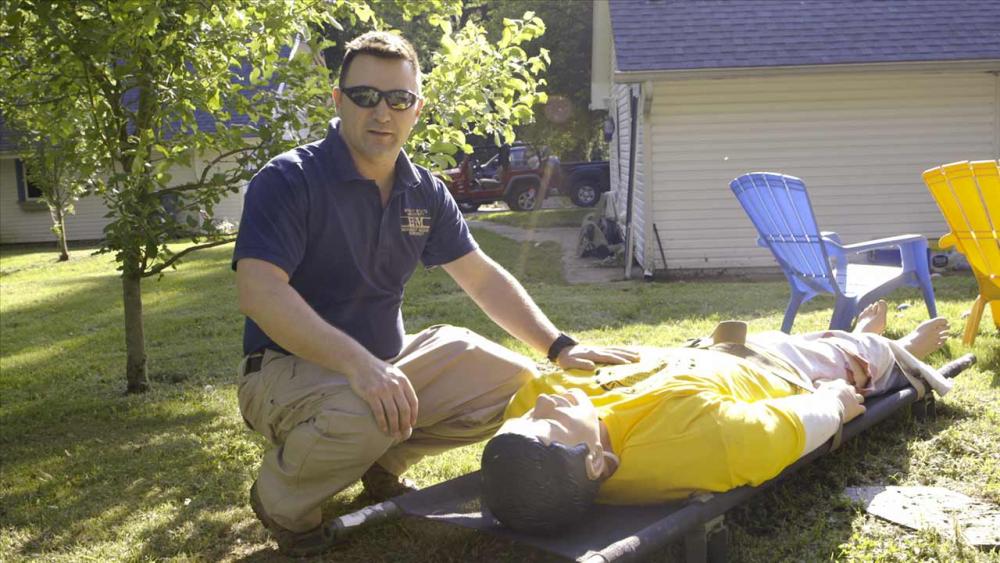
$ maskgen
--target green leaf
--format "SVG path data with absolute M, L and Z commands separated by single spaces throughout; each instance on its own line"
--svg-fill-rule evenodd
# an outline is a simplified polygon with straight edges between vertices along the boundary
M 441 38 L 441 45 L 445 52 L 449 54 L 458 52 L 461 50 L 457 43 L 453 40 L 450 34 L 443 34 Z

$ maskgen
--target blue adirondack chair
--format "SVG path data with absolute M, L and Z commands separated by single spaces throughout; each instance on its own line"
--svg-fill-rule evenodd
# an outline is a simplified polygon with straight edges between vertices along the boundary
M 734 179 L 729 185 L 760 234 L 757 245 L 769 248 L 785 274 L 791 287 L 791 293 L 781 330 L 789 333 L 800 305 L 821 293 L 833 294 L 836 300 L 829 329 L 849 330 L 858 313 L 879 298 L 904 285 L 920 287 L 931 318 L 937 316 L 927 257 L 928 242 L 922 235 L 904 235 L 847 245 L 842 244 L 840 237 L 834 232 L 821 232 L 816 222 L 805 186 L 800 178 L 775 173 L 753 172 Z M 872 250 L 898 248 L 901 255 L 902 266 L 849 263 L 848 255 Z

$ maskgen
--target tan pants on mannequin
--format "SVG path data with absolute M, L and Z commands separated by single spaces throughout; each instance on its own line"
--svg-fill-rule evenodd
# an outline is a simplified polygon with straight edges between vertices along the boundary
M 486 439 L 499 427 L 507 403 L 520 386 L 535 375 L 534 362 L 466 329 L 439 324 L 407 339 L 402 351 L 392 362 L 409 377 L 419 400 L 418 418 L 410 438 L 399 443 L 379 430 L 368 404 L 353 392 L 345 377 L 299 358 L 267 350 L 260 371 L 240 377 L 238 396 L 241 413 L 250 426 L 268 438 L 275 447 L 265 453 L 256 486 L 267 515 L 291 531 L 306 531 L 322 523 L 320 506 L 327 498 L 355 482 L 375 462 L 396 476 L 425 456 Z

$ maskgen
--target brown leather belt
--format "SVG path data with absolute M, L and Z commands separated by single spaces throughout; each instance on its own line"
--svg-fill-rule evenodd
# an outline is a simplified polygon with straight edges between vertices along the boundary
M 245 377 L 253 373 L 260 371 L 263 361 L 264 351 L 251 353 L 246 360 L 243 376 Z

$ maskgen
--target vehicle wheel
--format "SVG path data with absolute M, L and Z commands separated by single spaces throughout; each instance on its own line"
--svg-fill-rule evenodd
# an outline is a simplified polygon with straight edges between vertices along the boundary
M 570 196 L 574 204 L 581 207 L 593 207 L 597 203 L 602 192 L 595 183 L 588 181 L 583 181 L 573 187 Z
M 458 206 L 460 210 L 464 213 L 469 213 L 474 212 L 478 210 L 481 204 L 479 203 L 462 202 L 458 202 Z
M 535 199 L 538 192 L 538 186 L 530 184 L 522 184 L 512 189 L 506 201 L 511 210 L 518 211 L 530 211 L 534 209 Z

